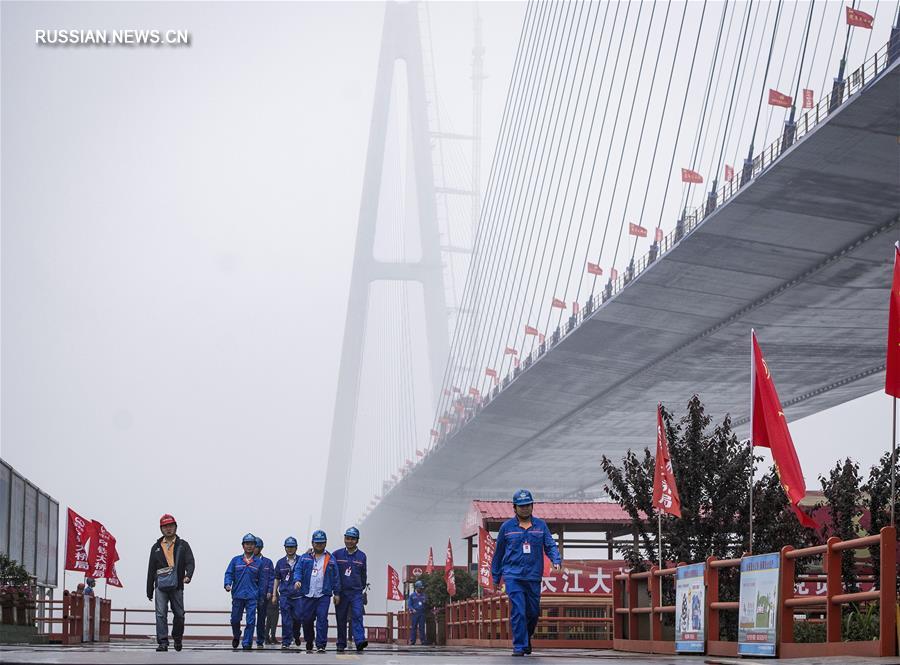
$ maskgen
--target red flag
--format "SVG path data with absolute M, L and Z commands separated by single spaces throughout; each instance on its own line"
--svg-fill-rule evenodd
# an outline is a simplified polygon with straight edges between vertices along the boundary
M 485 375 L 487 376 L 496 378 L 497 377 L 497 373 L 496 369 L 490 367 L 485 369 Z
M 646 228 L 634 223 L 629 223 L 629 234 L 638 237 L 647 237 L 648 233 Z
M 803 89 L 803 99 L 802 108 L 814 108 L 814 91 L 810 89 Z
M 88 576 L 98 579 L 108 578 L 108 566 L 116 561 L 112 556 L 117 556 L 115 546 L 116 540 L 100 522 L 93 520 L 93 537 L 91 541 L 91 545 L 89 557 L 89 569 Z
M 580 303 L 576 301 L 572 301 L 572 311 L 573 315 L 577 315 L 579 313 L 580 309 Z
M 734 175 L 734 168 L 726 163 L 725 168 L 725 180 L 729 182 L 733 181 Z
M 392 566 L 388 565 L 387 570 L 388 585 L 387 586 L 387 600 L 402 601 L 404 600 L 403 596 L 400 590 L 400 576 L 396 570 Z
M 433 429 L 431 429 L 430 432 L 431 436 L 434 437 L 438 437 L 440 434 L 437 430 Z
M 524 331 L 525 330 L 525 335 L 538 335 L 539 331 L 535 328 L 529 325 L 525 325 Z
M 107 583 L 111 586 L 119 588 L 123 588 L 123 585 L 118 577 L 117 573 L 115 569 L 115 562 L 110 567 L 109 574 L 107 579 Z
M 772 378 L 757 341 L 754 330 L 752 333 L 751 383 L 752 387 L 751 406 L 751 445 L 770 448 L 779 478 L 794 512 L 801 524 L 814 529 L 818 526 L 815 521 L 800 509 L 798 504 L 805 497 L 806 489 L 801 467 Z
M 769 93 L 768 104 L 770 105 L 788 108 L 792 106 L 793 101 L 792 97 L 770 88 Z
M 703 183 L 703 179 L 700 174 L 690 169 L 682 168 L 681 171 L 681 178 L 682 182 L 685 182 L 699 184 Z
M 860 27 L 872 30 L 873 26 L 874 17 L 867 13 L 857 9 L 848 6 L 846 9 L 846 23 L 851 26 Z
M 426 574 L 430 574 L 433 572 L 434 568 L 433 547 L 429 547 L 429 553 L 427 561 L 426 570 L 425 569 Z
M 895 247 L 893 281 L 890 295 L 887 352 L 885 383 L 885 392 L 895 397 L 900 397 L 900 243 L 896 243 Z
M 510 355 L 517 356 L 518 354 L 518 350 L 507 346 L 504 351 L 504 355 Z
M 542 333 L 538 333 L 538 338 L 539 344 L 543 344 L 545 341 L 545 335 Z
M 555 297 L 552 300 L 552 307 L 556 308 L 565 309 L 566 309 L 566 305 L 565 301 L 562 300 Z
M 450 539 L 448 539 L 447 554 L 445 564 L 445 580 L 448 592 L 448 594 L 451 598 L 456 595 L 455 574 L 453 567 L 453 562 L 452 547 Z
M 478 582 L 480 587 L 489 590 L 493 589 L 491 567 L 495 549 L 495 542 L 489 532 L 482 527 L 479 527 L 478 538 L 478 549 L 479 565 Z
M 657 437 L 654 480 L 652 503 L 659 511 L 681 518 L 680 500 L 674 476 L 662 414 L 662 407 L 658 404 L 657 417 Z
M 658 243 L 662 242 L 664 235 L 662 229 L 658 226 L 655 231 L 655 241 Z
M 87 520 L 68 507 L 67 524 L 67 536 L 65 570 L 70 570 L 87 573 L 89 569 L 89 559 L 86 545 L 88 540 L 93 536 L 93 522 Z
M 514 357 L 513 360 L 513 364 L 515 368 L 518 368 L 520 363 L 519 359 L 518 357 Z
M 480 392 L 477 388 L 471 387 L 470 387 L 468 392 L 470 393 L 468 394 L 474 397 L 480 396 Z
M 588 262 L 587 266 L 587 270 L 589 274 L 602 275 L 603 271 L 601 267 L 597 264 Z
M 610 279 L 611 281 L 615 281 L 618 277 L 618 273 L 617 269 L 613 268 L 612 267 L 610 275 Z

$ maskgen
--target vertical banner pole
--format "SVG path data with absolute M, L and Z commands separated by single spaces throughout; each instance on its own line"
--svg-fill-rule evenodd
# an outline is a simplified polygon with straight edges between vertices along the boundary
M 749 439 L 751 466 L 749 486 L 749 553 L 753 554 L 753 495 L 755 468 L 755 460 L 753 454 L 753 450 L 752 439 Z
M 895 526 L 896 483 L 897 440 L 897 399 L 895 395 L 893 399 L 892 441 L 891 464 L 891 488 L 890 511 L 890 525 Z
M 658 513 L 658 536 L 659 558 L 659 568 L 662 569 L 663 567 L 662 539 L 662 513 L 660 510 Z

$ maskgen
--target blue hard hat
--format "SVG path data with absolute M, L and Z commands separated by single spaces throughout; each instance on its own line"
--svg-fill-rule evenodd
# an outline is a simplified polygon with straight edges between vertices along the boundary
M 256 538 L 252 533 L 248 533 L 243 536 L 242 543 L 250 542 L 256 544 L 257 539 Z
M 285 547 L 297 547 L 298 545 L 296 538 L 292 536 L 285 539 L 284 544 Z
M 263 549 L 264 545 L 263 539 L 259 538 L 261 537 L 256 537 L 255 539 L 256 545 L 258 548 Z
M 415 582 L 414 586 L 416 589 L 425 587 L 424 586 L 424 582 L 420 580 L 419 580 Z
M 312 543 L 322 543 L 327 542 L 327 538 L 326 533 L 322 530 L 317 530 L 313 532 L 311 539 Z
M 517 490 L 513 496 L 513 504 L 516 506 L 529 505 L 534 503 L 533 497 L 530 491 L 526 489 Z
M 351 526 L 345 531 L 344 536 L 354 538 L 359 540 L 360 534 L 359 530 L 355 526 Z

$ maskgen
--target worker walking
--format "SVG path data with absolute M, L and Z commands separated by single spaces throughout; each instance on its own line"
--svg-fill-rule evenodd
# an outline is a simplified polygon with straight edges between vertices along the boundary
M 232 648 L 236 650 L 240 642 L 244 650 L 251 650 L 256 618 L 256 607 L 261 587 L 266 582 L 259 557 L 255 556 L 256 538 L 252 533 L 247 533 L 242 540 L 243 553 L 232 558 L 226 569 L 224 577 L 224 589 L 232 594 L 232 605 L 231 622 L 233 634 Z M 246 614 L 246 622 L 242 641 L 241 638 L 241 616 Z
M 261 576 L 259 594 L 257 601 L 257 619 L 256 623 L 257 639 L 257 647 L 262 650 L 266 641 L 266 625 L 268 613 L 268 607 L 271 603 L 274 591 L 274 569 L 273 562 L 262 554 L 264 543 L 262 538 L 256 536 L 255 556 L 259 557 L 261 568 Z
M 503 523 L 499 529 L 491 569 L 494 585 L 499 585 L 502 576 L 510 603 L 510 621 L 513 638 L 513 656 L 521 656 L 531 653 L 531 639 L 537 625 L 540 612 L 540 594 L 544 555 L 550 558 L 554 570 L 559 570 L 561 562 L 559 550 L 545 521 L 532 516 L 534 500 L 530 491 L 522 489 L 513 494 L 514 517 Z
M 312 624 L 315 620 L 315 641 L 316 649 L 320 654 L 326 651 L 328 623 L 328 613 L 333 593 L 336 608 L 340 603 L 341 581 L 336 564 L 331 554 L 326 551 L 327 537 L 324 531 L 316 530 L 312 535 L 312 552 L 305 553 L 300 559 L 299 565 L 295 566 L 293 577 L 296 589 L 303 595 L 302 611 L 304 634 L 307 644 L 307 651 L 312 651 L 310 643 Z
M 409 594 L 407 601 L 407 609 L 410 615 L 411 620 L 409 644 L 416 645 L 417 636 L 423 646 L 427 645 L 426 634 L 426 618 L 427 597 L 424 592 L 424 584 L 422 580 L 417 580 L 414 585 L 414 591 Z
M 292 643 L 296 643 L 299 647 L 300 640 L 302 595 L 294 586 L 293 574 L 295 567 L 299 561 L 297 554 L 297 540 L 291 536 L 284 540 L 285 557 L 278 560 L 275 567 L 277 602 L 281 613 L 282 629 L 282 649 L 289 649 Z
M 333 555 L 341 580 L 340 603 L 334 607 L 337 621 L 337 653 L 345 652 L 347 644 L 347 629 L 349 620 L 353 639 L 357 652 L 362 652 L 368 645 L 364 631 L 363 620 L 364 609 L 363 596 L 367 583 L 367 562 L 365 553 L 358 548 L 359 530 L 354 526 L 350 526 L 344 534 L 345 547 L 335 551 Z

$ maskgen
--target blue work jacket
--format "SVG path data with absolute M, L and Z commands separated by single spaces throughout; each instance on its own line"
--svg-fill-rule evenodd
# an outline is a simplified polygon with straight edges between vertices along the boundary
M 301 596 L 305 596 L 310 590 L 310 582 L 315 563 L 315 555 L 312 553 L 306 553 L 301 556 L 299 563 L 294 567 L 293 578 L 294 582 L 301 581 L 301 587 L 299 591 Z M 324 554 L 328 557 L 328 561 L 325 567 L 322 591 L 322 596 L 330 596 L 334 594 L 340 595 L 341 591 L 341 581 L 336 564 L 332 555 L 327 550 Z
M 424 612 L 426 608 L 426 594 L 414 591 L 409 594 L 407 601 L 407 608 L 410 613 L 418 615 Z
M 274 577 L 274 566 L 272 561 L 263 555 L 260 555 L 260 561 L 262 567 L 259 598 L 270 597 L 273 591 Z
M 265 582 L 265 575 L 262 569 L 262 565 L 259 557 L 253 556 L 248 563 L 243 554 L 233 557 L 225 571 L 224 586 L 231 586 L 232 597 L 239 599 L 257 599 L 260 594 L 260 585 Z
M 531 517 L 532 526 L 525 530 L 519 524 L 515 517 L 503 523 L 499 529 L 491 569 L 494 584 L 499 584 L 501 578 L 529 581 L 540 581 L 543 573 L 544 553 L 548 556 L 553 564 L 559 565 L 561 561 L 558 548 L 547 525 L 542 519 Z
M 349 553 L 346 548 L 342 548 L 333 552 L 333 558 L 337 566 L 339 574 L 341 578 L 341 589 L 343 592 L 354 591 L 360 591 L 365 589 L 367 581 L 367 561 L 365 553 L 357 548 L 353 554 Z
M 293 573 L 295 568 L 299 567 L 299 563 L 301 555 L 297 554 L 295 558 L 294 567 L 290 565 L 286 556 L 279 559 L 274 568 L 275 577 L 278 581 L 279 595 L 292 599 L 301 597 L 301 593 L 294 588 L 294 584 Z

